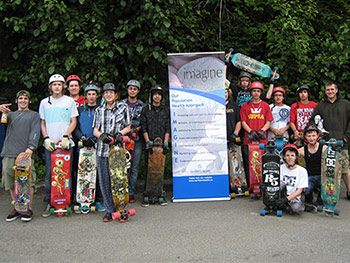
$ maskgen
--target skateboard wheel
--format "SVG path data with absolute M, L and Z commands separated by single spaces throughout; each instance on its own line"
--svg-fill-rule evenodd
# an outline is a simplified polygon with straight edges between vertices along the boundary
M 88 209 L 81 209 L 81 213 L 84 214 L 88 214 L 90 211 L 90 209 L 86 208 Z
M 132 216 L 136 214 L 136 210 L 134 209 L 129 209 L 128 212 L 128 216 Z
M 67 205 L 66 210 L 67 210 L 67 214 L 72 214 L 72 210 L 70 206 L 69 208 Z
M 326 141 L 325 139 L 322 139 L 322 141 L 321 139 L 319 143 L 322 145 L 325 145 Z
M 14 205 L 15 203 L 15 201 L 11 201 L 11 204 Z
M 282 210 L 277 210 L 277 214 L 276 212 L 277 217 L 282 217 L 283 213 Z
M 250 199 L 254 199 L 254 194 L 250 194 Z
M 54 208 L 50 208 L 50 214 L 53 215 L 54 215 L 55 211 L 55 209 Z
M 74 206 L 74 211 L 78 211 L 79 210 L 79 206 L 77 205 Z
M 249 196 L 249 191 L 245 191 L 244 194 L 245 196 Z
M 91 210 L 92 212 L 96 211 L 96 207 L 95 206 L 91 206 Z
M 265 150 L 265 147 L 267 147 L 263 144 L 259 144 L 259 149 L 261 150 Z
M 334 215 L 339 216 L 340 214 L 340 210 L 339 209 L 335 209 L 334 214 Z
M 114 212 L 116 213 L 112 213 L 112 219 L 114 220 L 122 218 L 121 217 L 121 213 L 119 212 Z
M 317 212 L 322 212 L 323 210 L 323 206 L 317 206 Z
M 236 194 L 234 193 L 232 193 L 230 194 L 231 198 L 235 198 L 236 196 Z
M 261 211 L 260 209 L 260 216 L 265 216 L 266 212 L 266 211 L 262 209 Z

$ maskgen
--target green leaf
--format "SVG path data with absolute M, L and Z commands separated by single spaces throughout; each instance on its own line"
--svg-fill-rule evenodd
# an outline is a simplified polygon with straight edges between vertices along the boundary
M 12 57 L 16 60 L 17 60 L 19 56 L 17 52 L 14 52 L 12 55 Z
M 138 45 L 136 49 L 137 51 L 137 52 L 141 53 L 143 50 L 143 46 L 142 45 Z
M 79 0 L 79 2 L 82 6 L 84 4 L 85 0 Z
M 39 29 L 35 29 L 33 32 L 34 37 L 37 37 L 39 35 L 41 31 Z
M 47 25 L 45 24 L 41 24 L 41 26 L 40 27 L 42 32 L 48 31 L 47 30 Z
M 17 32 L 20 30 L 19 26 L 15 25 L 14 27 L 14 31 Z
M 114 53 L 113 51 L 109 51 L 108 54 L 108 55 L 111 59 L 112 57 L 113 59 Z
M 171 24 L 167 21 L 165 20 L 164 19 L 163 23 L 166 28 L 169 28 Z
M 85 40 L 85 45 L 88 49 L 89 48 L 93 45 L 92 44 L 89 40 Z
M 55 66 L 52 66 L 48 68 L 48 72 L 51 76 L 53 74 L 55 70 Z

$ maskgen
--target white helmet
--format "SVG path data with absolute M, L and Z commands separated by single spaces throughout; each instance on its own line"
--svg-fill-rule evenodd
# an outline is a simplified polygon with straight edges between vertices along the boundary
M 59 74 L 54 74 L 49 78 L 49 82 L 48 85 L 49 85 L 53 82 L 59 81 L 63 83 L 65 83 L 65 80 L 63 76 Z

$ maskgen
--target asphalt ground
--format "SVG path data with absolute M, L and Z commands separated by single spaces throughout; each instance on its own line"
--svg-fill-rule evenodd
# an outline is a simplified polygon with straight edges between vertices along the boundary
M 40 216 L 46 206 L 43 202 L 44 188 L 40 187 L 35 196 L 33 204 L 34 217 L 31 222 L 26 223 L 18 219 L 12 222 L 6 222 L 5 218 L 12 209 L 9 194 L 0 189 L 0 233 L 1 237 L 0 248 L 0 262 L 168 262 L 330 262 L 349 262 L 350 254 L 349 244 L 350 240 L 350 202 L 344 198 L 345 189 L 342 182 L 342 194 L 339 202 L 340 216 L 327 217 L 324 213 L 305 213 L 300 216 L 283 215 L 278 217 L 272 215 L 261 217 L 258 211 L 264 207 L 261 200 L 251 200 L 247 197 L 237 198 L 231 201 L 186 203 L 169 203 L 166 207 L 155 205 L 145 208 L 141 207 L 141 194 L 137 194 L 137 202 L 128 206 L 136 209 L 136 213 L 126 224 L 115 221 L 106 223 L 102 222 L 103 212 L 94 212 L 87 215 L 75 214 L 59 218 L 55 216 L 44 218 Z M 171 197 L 171 185 L 167 184 L 169 201 Z

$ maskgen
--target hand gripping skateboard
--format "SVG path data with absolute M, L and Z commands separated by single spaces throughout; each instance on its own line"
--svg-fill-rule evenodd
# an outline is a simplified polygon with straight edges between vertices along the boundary
M 280 174 L 280 165 L 281 159 L 280 155 L 276 154 L 276 146 L 272 140 L 266 146 L 266 151 L 262 158 L 262 185 L 261 183 L 262 199 L 265 206 L 265 209 L 260 210 L 260 215 L 263 216 L 267 214 L 275 214 L 280 217 L 282 216 L 281 197 Z
M 70 173 L 71 157 L 71 153 L 61 147 L 61 140 L 55 146 L 56 149 L 51 153 L 51 206 L 54 206 L 50 210 L 50 214 L 55 214 L 58 216 L 63 216 L 66 214 L 71 214 L 70 201 L 71 197 L 70 190 Z
M 279 67 L 275 67 L 273 71 L 268 65 L 267 65 L 254 59 L 243 54 L 239 53 L 232 54 L 234 50 L 234 49 L 231 48 L 229 53 L 225 55 L 225 62 L 230 62 L 236 67 L 240 69 L 251 73 L 259 76 L 264 77 L 271 78 L 271 80 L 274 80 L 279 78 L 279 74 L 277 72 Z
M 123 139 L 123 143 L 118 144 L 112 146 L 111 150 L 108 157 L 109 161 L 109 166 L 111 181 L 111 186 L 113 198 L 114 203 L 116 208 L 116 212 L 112 214 L 113 220 L 119 219 L 119 222 L 124 222 L 128 221 L 129 216 L 132 216 L 136 214 L 135 209 L 127 209 L 127 205 L 129 201 L 128 178 L 128 169 L 130 166 L 131 156 L 129 152 L 123 147 L 123 144 L 130 142 L 130 138 L 124 135 Z
M 263 155 L 263 151 L 260 147 L 259 142 L 259 140 L 255 140 L 250 136 L 252 135 L 248 135 L 248 140 L 249 140 L 248 144 L 249 154 L 249 172 L 250 178 L 249 182 L 250 184 L 249 189 L 253 192 L 250 196 L 251 199 L 257 199 L 261 197 L 261 194 L 260 185 L 262 181 L 262 167 L 261 156 Z
M 16 211 L 21 214 L 25 214 L 29 211 L 30 203 L 30 191 L 31 169 L 31 159 L 24 160 L 24 153 L 20 153 L 17 157 L 15 161 L 15 166 L 12 168 L 15 172 L 14 193 L 14 200 L 12 203 Z
M 343 145 L 343 141 L 338 140 L 334 139 L 330 139 L 329 141 L 321 140 L 320 143 L 322 145 L 327 145 L 326 151 L 322 153 L 321 170 L 321 196 L 324 202 L 324 206 L 318 206 L 316 211 L 320 212 L 325 211 L 327 216 L 340 215 L 340 210 L 335 208 L 339 199 L 341 176 L 341 163 L 342 159 L 339 150 Z
M 163 189 L 164 180 L 165 156 L 163 153 L 163 142 L 161 138 L 157 137 L 154 140 L 152 151 L 153 152 L 148 154 L 148 167 L 146 185 L 146 189 L 144 195 L 144 202 L 153 204 L 158 201 L 160 203 L 164 201 L 166 193 Z
M 79 210 L 83 214 L 87 214 L 91 211 L 95 211 L 95 206 L 90 206 L 95 202 L 96 181 L 97 173 L 96 156 L 96 152 L 95 148 L 91 147 L 82 147 L 79 152 L 78 170 L 77 181 L 77 187 L 76 200 L 79 205 L 73 207 L 75 211 Z M 79 142 L 78 146 L 82 146 L 81 142 Z
M 229 168 L 230 187 L 231 193 L 231 197 L 234 198 L 237 196 L 249 196 L 248 186 L 247 184 L 246 177 L 244 169 L 241 150 L 241 146 L 238 145 L 233 142 L 229 142 L 228 148 Z

